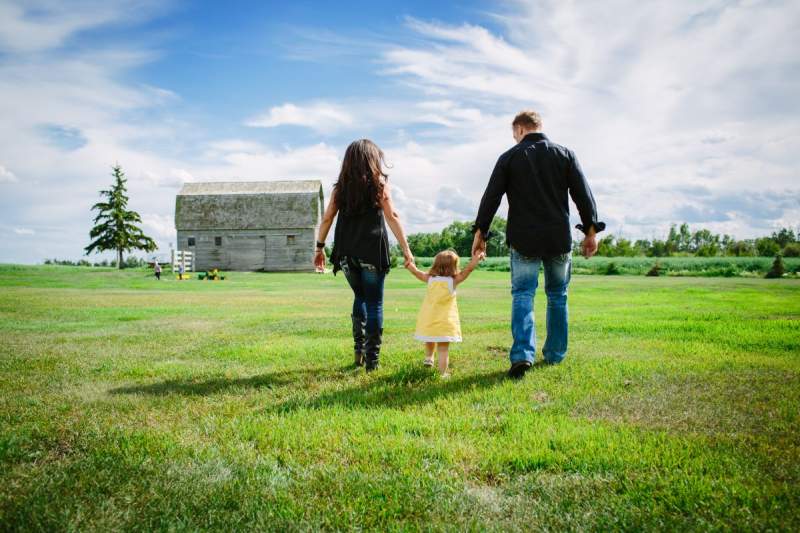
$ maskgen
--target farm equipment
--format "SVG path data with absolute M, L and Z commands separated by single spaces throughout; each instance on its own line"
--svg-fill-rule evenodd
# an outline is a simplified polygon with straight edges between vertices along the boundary
M 198 273 L 198 280 L 214 281 L 225 280 L 225 276 L 221 274 L 217 268 L 210 270 L 203 273 Z

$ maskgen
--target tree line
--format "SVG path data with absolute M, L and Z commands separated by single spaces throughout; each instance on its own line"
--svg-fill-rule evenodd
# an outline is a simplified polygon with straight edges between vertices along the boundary
M 631 257 L 640 256 L 655 257 L 688 256 L 708 257 L 725 256 L 746 257 L 782 255 L 786 257 L 800 257 L 800 234 L 784 227 L 768 236 L 740 240 L 726 234 L 716 234 L 705 228 L 692 231 L 687 223 L 672 225 L 666 239 L 644 239 L 632 240 L 608 234 L 599 238 L 597 255 L 609 257 Z M 455 221 L 439 232 L 409 234 L 407 239 L 413 254 L 418 257 L 431 257 L 446 249 L 454 249 L 461 257 L 469 257 L 473 241 L 472 222 Z M 488 241 L 487 256 L 506 256 L 509 252 L 505 239 L 506 220 L 496 216 L 490 228 L 492 235 Z M 581 241 L 573 241 L 573 252 L 579 254 Z

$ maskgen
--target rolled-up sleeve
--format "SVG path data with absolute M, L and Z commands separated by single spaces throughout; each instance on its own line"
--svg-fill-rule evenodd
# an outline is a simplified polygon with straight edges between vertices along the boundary
M 604 230 L 606 226 L 605 222 L 598 221 L 598 217 L 596 203 L 588 183 L 574 154 L 569 152 L 568 188 L 570 196 L 577 207 L 582 222 L 575 227 L 585 234 L 592 228 L 598 233 Z
M 497 161 L 481 201 L 475 223 L 472 229 L 473 232 L 480 230 L 484 238 L 488 239 L 489 235 L 489 229 L 503 197 L 507 190 L 508 171 L 503 156 Z

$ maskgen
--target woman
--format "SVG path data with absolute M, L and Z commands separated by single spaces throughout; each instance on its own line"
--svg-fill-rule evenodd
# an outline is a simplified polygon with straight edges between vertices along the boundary
M 320 226 L 314 263 L 318 271 L 324 270 L 326 258 L 324 250 L 325 240 L 335 217 L 339 214 L 334 237 L 334 247 L 331 255 L 334 271 L 342 270 L 354 293 L 354 299 L 351 318 L 354 342 L 355 364 L 359 366 L 366 364 L 367 372 L 377 369 L 382 336 L 384 279 L 390 268 L 389 244 L 386 228 L 387 223 L 399 243 L 407 264 L 414 262 L 402 226 L 392 203 L 388 182 L 388 175 L 383 171 L 384 154 L 371 140 L 361 139 L 350 144 L 346 150 L 340 173 Z

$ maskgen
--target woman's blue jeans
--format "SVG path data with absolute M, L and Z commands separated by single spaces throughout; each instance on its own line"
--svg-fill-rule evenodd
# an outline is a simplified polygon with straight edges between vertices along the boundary
M 510 353 L 511 364 L 522 361 L 535 362 L 535 319 L 533 311 L 533 302 L 538 283 L 539 268 L 544 267 L 545 292 L 547 297 L 547 308 L 546 321 L 547 335 L 543 350 L 543 358 L 550 363 L 557 363 L 562 361 L 566 355 L 568 339 L 568 324 L 567 291 L 571 275 L 571 257 L 569 253 L 549 258 L 535 258 L 525 257 L 512 248 L 511 254 L 512 302 L 512 329 L 513 343 Z
M 355 318 L 366 318 L 366 335 L 376 334 L 380 332 L 383 326 L 383 300 L 385 273 L 370 264 L 364 263 L 357 259 L 350 258 L 341 260 L 340 266 L 354 294 L 352 314 Z

